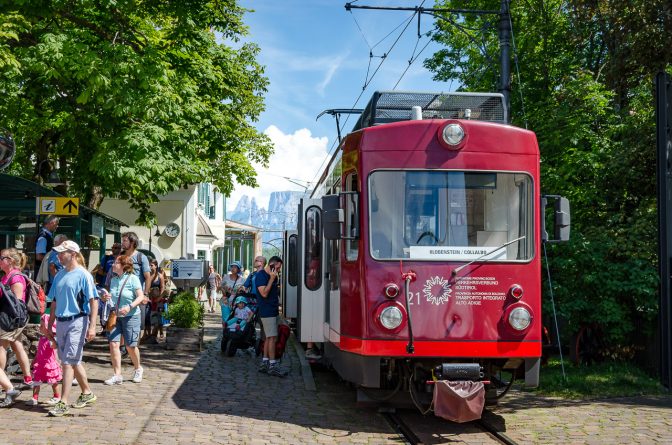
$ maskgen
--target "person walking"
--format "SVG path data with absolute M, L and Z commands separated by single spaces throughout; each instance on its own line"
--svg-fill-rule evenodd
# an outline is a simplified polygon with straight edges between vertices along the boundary
M 114 373 L 112 377 L 103 382 L 107 385 L 115 385 L 122 384 L 120 344 L 121 338 L 123 336 L 128 353 L 134 366 L 134 374 L 132 379 L 133 383 L 141 383 L 143 376 L 143 369 L 140 364 L 140 352 L 138 346 L 141 329 L 141 313 L 139 307 L 145 298 L 139 278 L 135 275 L 132 258 L 126 255 L 121 255 L 115 261 L 112 268 L 114 276 L 111 281 L 110 292 L 104 298 L 111 298 L 117 317 L 116 325 L 108 336 L 111 362 Z
M 222 278 L 215 270 L 213 265 L 210 265 L 209 268 L 207 281 L 206 286 L 206 290 L 208 298 L 209 308 L 209 312 L 215 312 L 215 303 L 217 294 L 217 290 L 220 286 Z
M 266 338 L 264 343 L 262 363 L 259 368 L 259 372 L 263 372 L 273 376 L 284 377 L 284 373 L 281 370 L 275 356 L 275 349 L 278 332 L 279 298 L 278 275 L 283 264 L 282 259 L 276 255 L 270 258 L 267 266 L 256 273 L 254 280 L 258 297 L 257 301 L 258 307 L 258 312 Z
M 45 256 L 54 246 L 54 234 L 59 224 L 60 218 L 51 214 L 45 220 L 39 232 L 35 246 L 35 266 L 34 271 L 37 273 Z
M 149 261 L 147 256 L 137 250 L 139 239 L 135 232 L 127 232 L 122 234 L 122 254 L 129 256 L 132 260 L 135 275 L 139 278 L 145 298 L 140 306 L 141 316 L 141 330 L 145 331 L 145 326 L 147 314 L 147 304 L 149 301 L 151 282 L 151 275 Z
M 21 272 L 25 266 L 27 259 L 26 255 L 14 248 L 0 250 L 0 270 L 5 273 L 0 281 L 3 289 L 6 287 L 10 289 L 14 296 L 25 303 L 26 299 L 25 292 L 27 283 Z M 13 350 L 24 377 L 24 384 L 31 387 L 33 384 L 30 369 L 30 361 L 21 341 L 21 337 L 26 325 L 10 331 L 5 331 L 0 328 L 0 368 L 5 369 L 7 362 L 7 348 L 11 346 Z M 0 288 L 0 299 L 5 298 L 4 291 Z
M 48 337 L 46 332 L 49 321 L 49 314 L 42 314 L 40 322 L 40 331 L 42 335 L 39 341 L 36 354 L 33 363 L 33 380 L 36 384 L 33 388 L 33 395 L 31 399 L 25 403 L 29 405 L 36 406 L 39 402 L 40 384 L 48 384 L 52 386 L 53 393 L 53 397 L 47 401 L 47 405 L 54 406 L 61 401 L 59 383 L 62 379 L 62 370 L 57 358 L 56 348 L 56 344 Z M 52 335 L 56 332 L 52 329 Z
M 51 304 L 49 322 L 46 332 L 50 339 L 56 341 L 58 353 L 63 369 L 61 400 L 48 412 L 50 416 L 60 417 L 69 413 L 68 400 L 74 376 L 83 392 L 71 407 L 78 409 L 83 408 L 95 402 L 98 398 L 92 393 L 82 361 L 84 343 L 95 338 L 97 307 L 96 290 L 93 278 L 85 267 L 85 262 L 77 243 L 68 239 L 54 249 L 58 254 L 63 269 L 57 273 L 49 293 Z M 54 339 L 52 329 L 56 319 L 56 339 Z

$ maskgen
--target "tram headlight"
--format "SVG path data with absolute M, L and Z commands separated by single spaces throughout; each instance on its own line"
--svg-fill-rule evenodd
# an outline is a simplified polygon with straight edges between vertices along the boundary
M 393 330 L 398 328 L 402 324 L 403 320 L 403 315 L 401 311 L 398 307 L 394 306 L 388 306 L 380 312 L 379 318 L 381 325 L 387 329 Z
M 461 125 L 456 123 L 452 123 L 445 126 L 442 131 L 442 135 L 443 141 L 451 147 L 455 147 L 463 141 L 465 134 L 464 130 Z
M 516 307 L 509 313 L 508 320 L 511 327 L 518 331 L 522 331 L 526 329 L 530 326 L 532 319 L 530 312 L 524 307 Z

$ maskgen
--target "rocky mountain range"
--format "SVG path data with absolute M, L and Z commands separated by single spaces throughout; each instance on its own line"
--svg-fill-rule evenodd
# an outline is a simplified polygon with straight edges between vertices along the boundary
M 297 211 L 300 198 L 304 196 L 304 192 L 292 191 L 281 191 L 277 192 L 272 192 L 269 200 L 268 209 L 259 206 L 255 198 L 251 198 L 246 195 L 243 195 L 233 211 L 227 214 L 227 219 L 242 223 L 259 227 L 265 230 L 276 230 L 279 232 L 264 232 L 262 239 L 267 242 L 272 239 L 280 237 L 282 231 L 296 228 L 297 220 Z

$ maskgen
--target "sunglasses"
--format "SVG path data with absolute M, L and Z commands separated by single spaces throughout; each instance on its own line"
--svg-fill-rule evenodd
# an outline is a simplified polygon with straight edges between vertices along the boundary
M 11 260 L 11 257 L 7 256 L 1 256 L 0 258 L 0 262 L 2 260 Z

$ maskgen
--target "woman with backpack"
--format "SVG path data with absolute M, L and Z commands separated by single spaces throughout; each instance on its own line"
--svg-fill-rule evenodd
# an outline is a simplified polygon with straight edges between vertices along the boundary
M 26 255 L 14 248 L 11 248 L 0 251 L 0 269 L 5 273 L 0 281 L 2 285 L 0 288 L 0 311 L 4 310 L 6 302 L 1 300 L 8 297 L 5 294 L 6 290 L 12 293 L 16 299 L 25 302 L 25 291 L 27 283 L 21 271 L 25 267 L 27 260 Z M 24 384 L 32 387 L 32 381 L 29 358 L 24 348 L 21 340 L 21 336 L 26 324 L 7 331 L 0 326 L 0 368 L 4 370 L 7 360 L 7 349 L 10 345 L 14 352 L 21 369 L 24 376 Z

